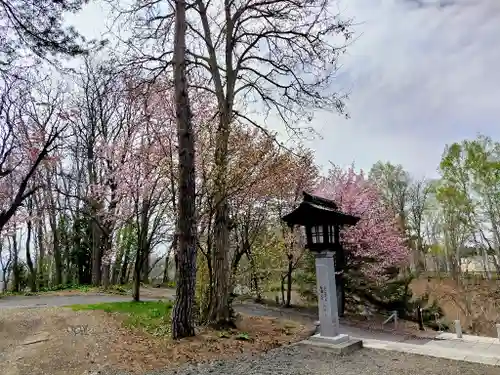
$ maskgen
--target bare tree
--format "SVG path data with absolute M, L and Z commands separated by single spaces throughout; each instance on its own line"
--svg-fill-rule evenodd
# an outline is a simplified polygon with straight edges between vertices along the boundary
M 6 292 L 8 287 L 8 283 L 9 281 L 12 268 L 12 255 L 10 247 L 8 247 L 6 252 L 5 239 L 6 238 L 2 237 L 0 239 L 0 270 L 2 274 L 2 288 L 1 292 Z
M 253 116 L 256 110 L 266 118 L 271 114 L 297 135 L 301 132 L 297 125 L 302 120 L 310 120 L 315 109 L 320 108 L 344 113 L 344 96 L 333 91 L 331 85 L 337 70 L 338 57 L 345 49 L 345 39 L 350 37 L 349 22 L 341 20 L 332 10 L 334 6 L 333 1 L 325 0 L 298 1 L 294 0 L 260 0 L 240 1 L 228 0 L 213 2 L 202 0 L 194 0 L 190 5 L 186 18 L 188 47 L 187 54 L 191 87 L 210 92 L 217 102 L 218 117 L 214 155 L 215 161 L 214 187 L 216 192 L 215 205 L 214 249 L 212 253 L 214 291 L 208 320 L 218 325 L 231 324 L 229 300 L 230 285 L 229 248 L 229 208 L 226 182 L 225 178 L 228 166 L 228 144 L 232 124 L 237 121 L 257 127 L 274 138 L 263 122 Z M 132 17 L 137 26 L 135 35 L 129 40 L 130 53 L 136 52 L 132 63 L 138 63 L 154 78 L 168 70 L 172 59 L 171 27 L 175 15 L 174 2 L 164 3 L 150 0 L 138 2 L 122 13 Z
M 42 164 L 48 160 L 57 147 L 57 141 L 65 129 L 64 113 L 60 106 L 60 93 L 51 89 L 39 91 L 21 84 L 18 80 L 5 80 L 0 98 L 0 182 L 2 186 L 9 185 L 12 192 L 10 199 L 4 200 L 0 209 L 0 232 L 24 202 L 38 190 L 45 186 L 44 182 L 36 178 L 37 171 L 41 168 Z
M 425 261 L 422 257 L 424 256 L 424 224 L 425 214 L 428 204 L 428 198 L 430 190 L 429 183 L 424 180 L 414 181 L 410 186 L 409 191 L 409 205 L 407 219 L 409 228 L 412 234 L 414 240 L 415 250 L 415 255 L 417 259 L 415 259 L 416 268 L 417 272 L 424 268 L 425 268 Z

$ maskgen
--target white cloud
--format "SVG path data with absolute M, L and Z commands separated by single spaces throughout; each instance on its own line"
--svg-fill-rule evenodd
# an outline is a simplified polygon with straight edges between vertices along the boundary
M 410 0 L 343 0 L 340 6 L 346 16 L 355 17 L 357 39 L 343 60 L 342 85 L 350 84 L 352 94 L 348 104 L 351 119 L 347 120 L 318 114 L 316 121 L 322 124 L 324 140 L 313 142 L 321 161 L 330 160 L 344 165 L 356 159 L 358 166 L 366 168 L 379 159 L 401 163 L 414 173 L 430 175 L 434 174 L 445 144 L 468 137 L 474 137 L 479 131 L 500 139 L 500 127 L 495 125 L 500 112 L 497 102 L 500 95 L 500 50 L 496 41 L 500 31 L 500 2 L 493 0 Z M 448 5 L 440 8 L 439 3 Z

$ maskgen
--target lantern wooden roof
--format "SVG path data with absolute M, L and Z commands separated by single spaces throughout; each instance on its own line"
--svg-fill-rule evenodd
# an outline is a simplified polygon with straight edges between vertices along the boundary
M 361 218 L 341 212 L 334 201 L 303 192 L 303 200 L 298 207 L 288 214 L 282 217 L 282 220 L 286 222 L 291 227 L 295 225 L 307 226 L 324 225 L 337 225 L 341 226 L 346 225 L 355 225 Z

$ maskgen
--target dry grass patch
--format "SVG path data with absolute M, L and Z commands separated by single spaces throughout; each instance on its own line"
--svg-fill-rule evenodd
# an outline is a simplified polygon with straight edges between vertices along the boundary
M 155 337 L 141 329 L 133 330 L 126 341 L 117 338 L 114 342 L 112 360 L 115 368 L 126 370 L 139 373 L 149 370 L 180 365 L 188 362 L 203 363 L 225 358 L 244 353 L 257 353 L 304 339 L 311 333 L 311 328 L 294 322 L 273 318 L 248 316 L 241 314 L 236 323 L 237 328 L 229 331 L 218 331 L 208 328 L 199 329 L 197 336 L 176 341 L 166 337 Z
M 420 278 L 412 282 L 411 287 L 414 294 L 419 296 L 428 293 L 431 301 L 436 300 L 442 309 L 447 321 L 452 322 L 456 319 L 460 319 L 463 329 L 468 333 L 491 336 L 496 338 L 496 329 L 495 324 L 500 322 L 500 286 L 498 280 L 464 279 L 459 283 L 449 278 L 438 279 L 436 278 Z

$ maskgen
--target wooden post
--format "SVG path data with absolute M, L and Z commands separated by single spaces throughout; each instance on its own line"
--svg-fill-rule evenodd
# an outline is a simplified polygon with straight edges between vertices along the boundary
M 419 330 L 423 331 L 425 330 L 424 327 L 423 321 L 422 308 L 419 306 L 417 306 L 417 318 L 418 320 Z

